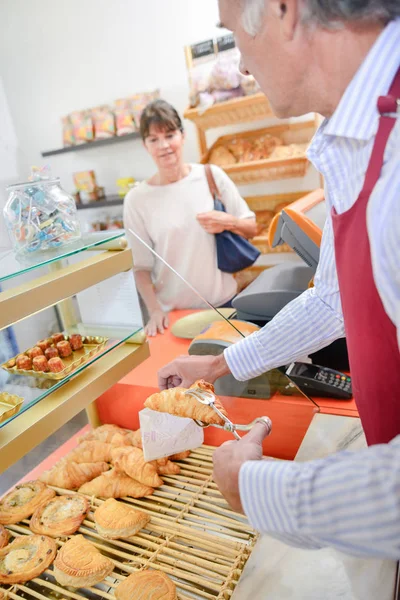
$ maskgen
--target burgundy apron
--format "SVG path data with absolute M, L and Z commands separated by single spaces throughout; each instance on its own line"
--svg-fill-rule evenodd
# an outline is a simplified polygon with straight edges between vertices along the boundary
M 380 176 L 383 162 L 385 148 L 390 134 L 396 122 L 396 118 L 387 113 L 396 113 L 398 107 L 395 99 L 400 98 L 400 68 L 387 95 L 378 99 L 378 109 L 380 113 L 379 127 L 374 144 L 363 187 L 355 204 L 347 211 L 339 215 L 332 209 L 336 261 L 350 363 L 353 392 L 366 437 L 369 445 L 388 442 L 400 433 L 400 353 L 397 341 L 396 328 L 387 315 L 376 287 L 372 271 L 371 254 L 367 228 L 367 207 L 370 196 Z M 385 197 L 380 202 L 385 203 Z

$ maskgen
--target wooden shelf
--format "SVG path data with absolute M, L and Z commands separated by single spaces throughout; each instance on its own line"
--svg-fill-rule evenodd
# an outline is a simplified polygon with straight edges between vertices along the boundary
M 124 344 L 107 354 L 91 365 L 87 369 L 12 421 L 0 431 L 0 463 L 3 471 L 19 460 L 83 409 L 88 407 L 93 402 L 104 392 L 150 356 L 147 342 L 141 345 L 133 344 Z
M 79 151 L 96 148 L 109 145 L 114 144 L 121 142 L 130 141 L 140 139 L 140 132 L 136 132 L 121 136 L 115 136 L 111 138 L 97 140 L 80 144 L 47 151 L 42 151 L 41 156 L 45 157 Z
M 268 101 L 265 95 L 261 93 L 258 93 L 253 95 L 236 98 L 228 101 L 215 104 L 205 111 L 200 113 L 199 108 L 190 108 L 186 110 L 184 114 L 185 118 L 193 121 L 197 126 L 203 130 L 241 123 L 260 120 L 273 116 L 272 110 Z

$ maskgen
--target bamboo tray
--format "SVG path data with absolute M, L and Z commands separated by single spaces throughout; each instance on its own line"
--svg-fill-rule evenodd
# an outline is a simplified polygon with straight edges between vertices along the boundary
M 249 122 L 260 120 L 274 116 L 266 95 L 258 93 L 253 95 L 233 99 L 228 101 L 215 104 L 201 114 L 198 108 L 189 108 L 184 112 L 184 117 L 194 122 L 200 129 L 205 130 L 230 125 L 234 125 L 238 123 Z
M 237 185 L 242 185 L 265 181 L 297 177 L 304 177 L 309 166 L 309 162 L 305 154 L 303 156 L 299 156 L 282 159 L 275 159 L 271 158 L 244 163 L 238 163 L 221 167 Z M 204 164 L 208 163 L 211 153 L 216 147 L 226 145 L 234 139 L 240 138 L 249 139 L 267 134 L 281 138 L 284 145 L 307 143 L 311 141 L 316 129 L 316 125 L 315 121 L 306 121 L 308 122 L 290 123 L 284 124 L 252 131 L 248 131 L 237 134 L 232 134 L 220 137 L 202 158 L 201 163 Z
M 191 453 L 189 458 L 181 462 L 181 475 L 163 477 L 164 485 L 156 490 L 153 496 L 141 499 L 124 498 L 124 502 L 151 515 L 150 523 L 134 537 L 113 541 L 102 538 L 95 530 L 92 511 L 101 504 L 102 500 L 91 498 L 92 509 L 79 531 L 114 561 L 114 571 L 105 581 L 91 588 L 74 590 L 60 586 L 54 579 L 51 568 L 37 578 L 25 584 L 14 585 L 6 592 L 11 600 L 45 600 L 49 598 L 69 600 L 115 600 L 114 588 L 131 573 L 149 568 L 164 572 L 173 579 L 177 587 L 177 600 L 229 600 L 233 594 L 258 536 L 250 527 L 245 517 L 232 511 L 221 495 L 212 479 L 212 455 L 215 448 L 204 445 Z M 13 536 L 26 535 L 31 533 L 28 527 L 29 521 L 25 520 L 19 524 L 6 526 Z M 60 494 L 70 494 L 74 492 L 53 488 Z M 61 547 L 67 538 L 56 540 Z
M 83 347 L 81 350 L 73 351 L 71 356 L 61 359 L 66 366 L 63 370 L 57 373 L 36 371 L 32 370 L 23 370 L 16 367 L 8 367 L 7 364 L 11 359 L 1 365 L 1 367 L 10 373 L 46 379 L 57 380 L 61 380 L 68 376 L 76 369 L 87 362 L 104 348 L 109 338 L 98 336 L 82 336 L 84 340 Z M 64 339 L 68 339 L 67 335 Z

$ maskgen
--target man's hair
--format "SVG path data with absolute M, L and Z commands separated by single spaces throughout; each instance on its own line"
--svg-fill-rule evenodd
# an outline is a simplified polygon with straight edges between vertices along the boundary
M 345 23 L 358 22 L 372 23 L 377 22 L 385 24 L 400 16 L 400 0 L 301 0 L 301 18 L 303 22 L 332 29 L 342 27 Z M 250 35 L 256 35 L 259 30 L 265 5 L 268 0 L 241 0 L 243 12 L 243 26 Z
M 155 100 L 146 106 L 141 116 L 140 123 L 140 133 L 143 140 L 145 140 L 149 135 L 151 124 L 162 130 L 171 131 L 181 130 L 179 131 L 184 132 L 182 121 L 176 109 L 169 103 L 163 100 Z

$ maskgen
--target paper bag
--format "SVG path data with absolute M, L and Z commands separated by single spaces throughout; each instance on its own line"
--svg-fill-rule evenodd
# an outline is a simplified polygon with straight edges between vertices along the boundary
M 144 457 L 146 461 L 154 460 L 199 447 L 204 441 L 204 433 L 202 428 L 197 425 L 192 419 L 179 417 L 146 408 L 139 412 L 140 427 L 142 438 Z

